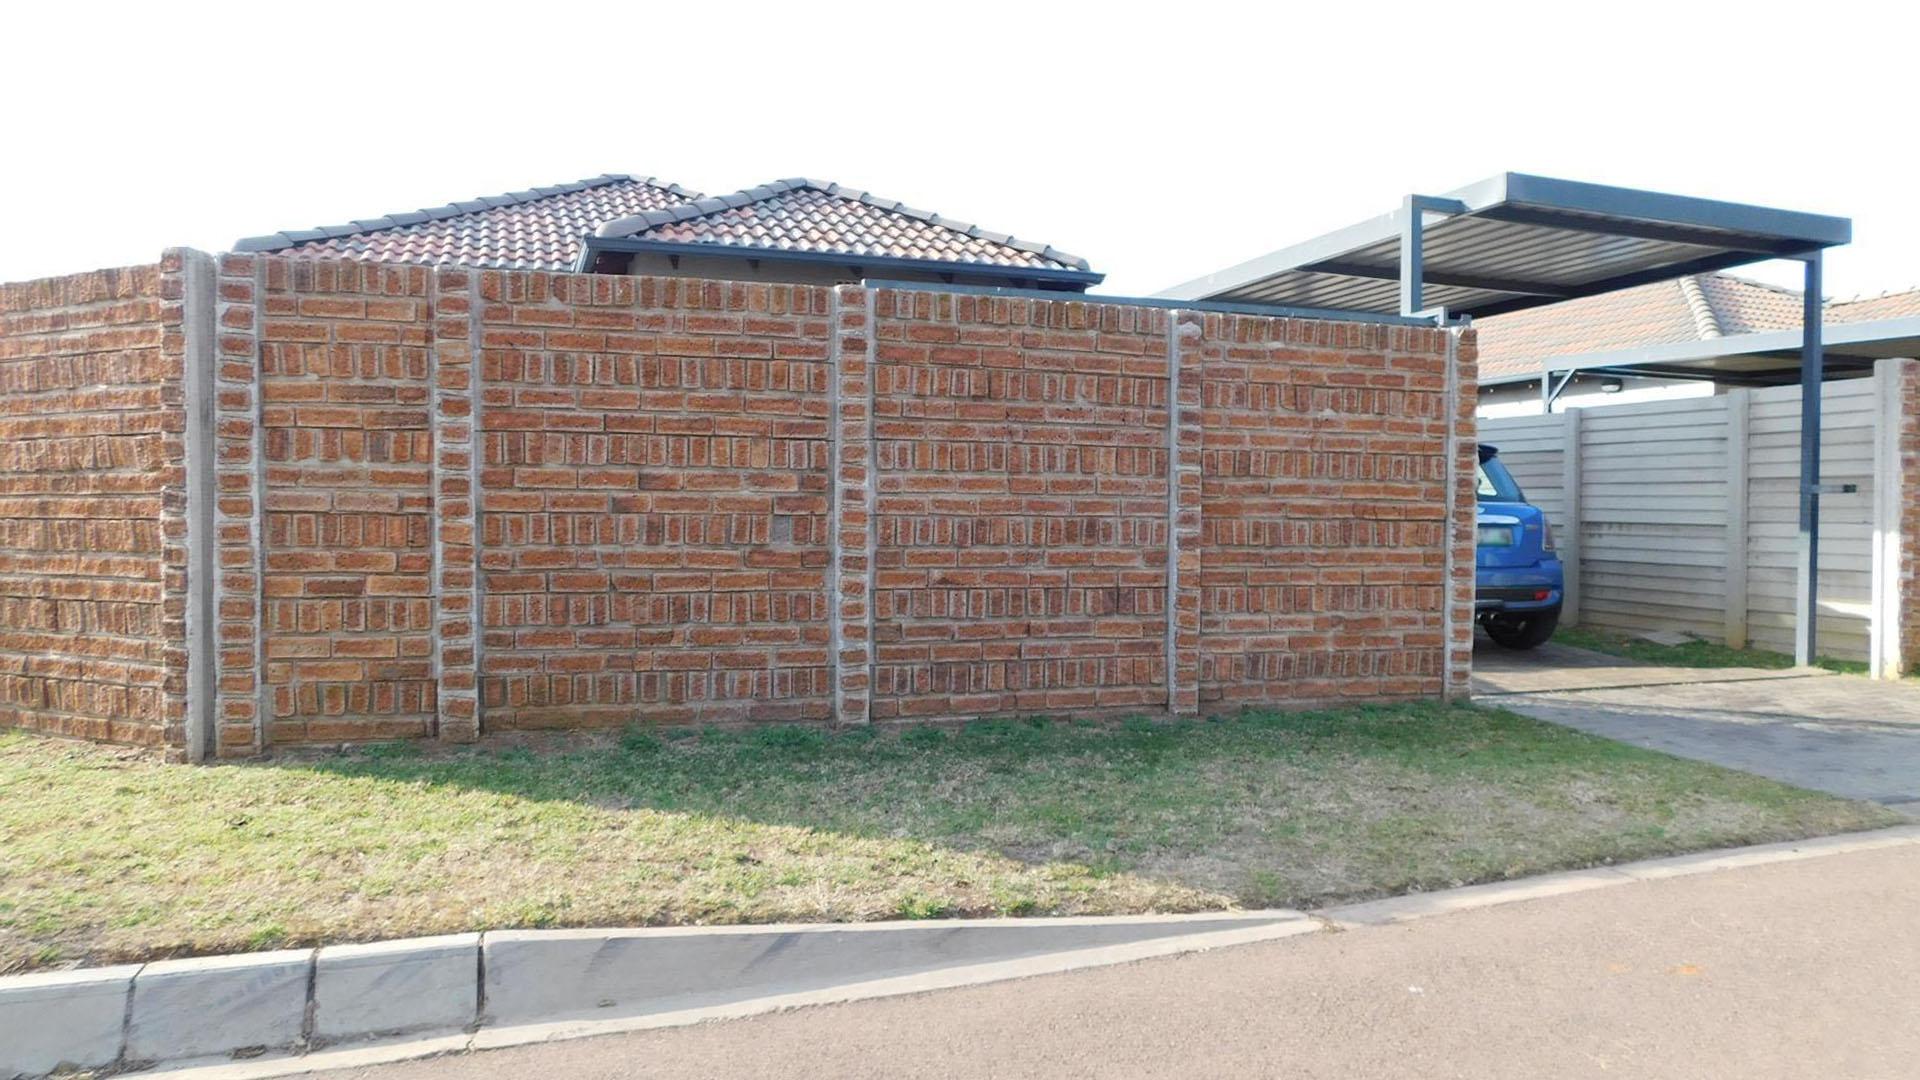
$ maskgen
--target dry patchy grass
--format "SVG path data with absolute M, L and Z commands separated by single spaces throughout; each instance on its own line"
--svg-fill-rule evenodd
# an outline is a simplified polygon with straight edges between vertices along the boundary
M 167 766 L 136 753 L 0 733 L 0 970 L 504 927 L 871 919 L 986 914 L 1109 913 L 1306 904 L 1433 888 L 1708 847 L 1794 838 L 1892 823 L 1889 811 L 1627 746 L 1496 710 L 1422 705 L 1319 713 L 1256 713 L 1205 721 L 1099 725 L 1020 721 L 839 735 L 801 728 L 578 740 L 545 750 L 495 746 L 441 753 L 397 745 L 331 757 L 199 768 Z

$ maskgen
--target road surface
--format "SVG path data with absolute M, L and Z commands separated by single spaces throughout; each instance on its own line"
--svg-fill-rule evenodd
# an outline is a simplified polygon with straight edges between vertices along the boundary
M 1552 1077 L 1913 1078 L 1920 1069 L 1920 846 L 1905 846 L 1616 887 L 1387 926 L 1316 934 L 1238 949 L 924 995 L 797 1011 L 757 1018 L 324 1074 L 328 1080 L 506 1080 L 510 1078 L 807 1078 L 1320 1077 Z

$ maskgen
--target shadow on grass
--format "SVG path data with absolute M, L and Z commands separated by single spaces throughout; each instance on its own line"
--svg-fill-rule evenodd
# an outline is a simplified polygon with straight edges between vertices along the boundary
M 395 744 L 330 755 L 187 770 L 89 745 L 0 737 L 0 970 L 494 928 L 852 920 L 960 915 L 1092 914 L 1312 905 L 1725 845 L 1802 837 L 1888 823 L 1890 812 L 1631 747 L 1497 710 L 1428 704 L 1306 713 L 1249 712 L 1221 719 L 1103 724 L 1001 720 L 945 729 L 827 731 L 793 727 L 664 733 L 642 731 L 451 749 Z
M 961 727 L 839 731 L 794 726 L 660 733 L 636 729 L 581 745 L 486 747 L 443 751 L 402 744 L 280 767 L 417 784 L 475 789 L 523 800 L 568 802 L 615 813 L 645 812 L 801 831 L 780 843 L 832 843 L 839 838 L 920 845 L 1100 880 L 1130 876 L 1173 886 L 1158 902 L 1183 907 L 1314 903 L 1456 884 L 1728 843 L 1788 838 L 1855 826 L 1853 805 L 1744 774 L 1662 755 L 1496 710 L 1433 703 L 1317 712 L 1250 711 L 1212 719 L 1092 724 L 1037 719 L 981 721 Z M 931 895 L 922 914 L 947 914 Z

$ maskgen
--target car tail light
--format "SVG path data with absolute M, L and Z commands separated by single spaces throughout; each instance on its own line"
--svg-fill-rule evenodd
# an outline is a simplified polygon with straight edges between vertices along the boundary
M 1551 525 L 1543 516 L 1542 521 L 1542 546 L 1544 551 L 1551 552 L 1557 550 Z

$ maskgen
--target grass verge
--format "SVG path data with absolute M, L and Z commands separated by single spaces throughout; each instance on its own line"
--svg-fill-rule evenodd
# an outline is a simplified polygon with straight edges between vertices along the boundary
M 776 728 L 664 738 L 641 732 L 549 747 L 493 746 L 445 752 L 391 745 L 337 757 L 199 768 L 168 766 L 136 753 L 0 732 L 0 971 L 488 928 L 1202 910 L 1234 906 L 1299 905 L 1456 885 L 1716 846 L 1782 840 L 1894 823 L 1890 811 L 1643 750 L 1489 708 L 1418 705 L 1315 713 L 1250 712 L 1217 720 L 1109 725 L 1013 721 L 877 732 Z
M 1704 668 L 1740 667 L 1774 670 L 1792 668 L 1794 663 L 1792 655 L 1752 648 L 1734 648 L 1699 640 L 1676 646 L 1663 645 L 1628 635 L 1606 631 L 1578 628 L 1561 628 L 1552 636 L 1555 643 L 1665 666 Z M 1869 669 L 1867 663 L 1822 657 L 1815 660 L 1815 666 L 1840 673 L 1863 674 Z

